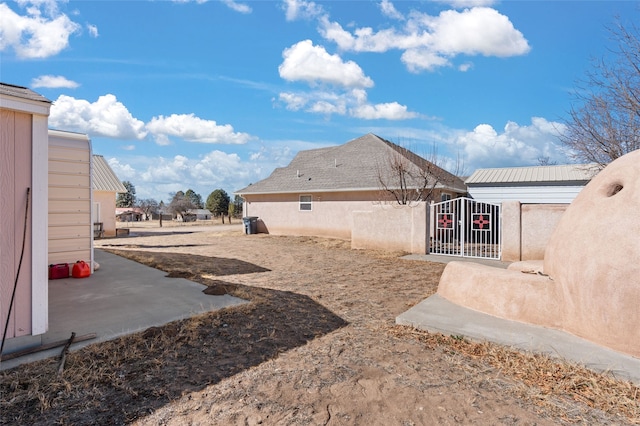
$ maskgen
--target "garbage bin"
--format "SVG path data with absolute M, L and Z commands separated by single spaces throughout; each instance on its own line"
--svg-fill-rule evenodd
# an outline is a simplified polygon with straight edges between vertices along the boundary
M 249 217 L 243 217 L 244 228 L 245 234 L 257 234 L 257 221 L 258 217 L 251 216 Z

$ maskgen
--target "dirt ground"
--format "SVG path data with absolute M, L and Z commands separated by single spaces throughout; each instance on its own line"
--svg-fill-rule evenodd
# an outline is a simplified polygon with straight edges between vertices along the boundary
M 399 259 L 400 254 L 351 250 L 347 241 L 316 238 L 248 235 L 235 231 L 164 234 L 101 240 L 95 245 L 166 271 L 170 276 L 185 277 L 203 284 L 203 296 L 228 293 L 252 301 L 249 305 L 217 311 L 69 353 L 63 375 L 56 375 L 58 360 L 50 359 L 1 372 L 0 424 L 269 425 L 409 425 L 488 424 L 529 425 L 585 423 L 590 424 L 640 424 L 640 388 L 575 366 L 485 343 L 468 342 L 461 336 L 441 336 L 394 325 L 396 316 L 435 292 L 444 264 Z

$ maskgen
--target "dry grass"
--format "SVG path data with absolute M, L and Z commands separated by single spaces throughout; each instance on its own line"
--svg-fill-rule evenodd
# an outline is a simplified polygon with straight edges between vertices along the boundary
M 497 400 L 512 395 L 520 406 L 536 406 L 541 417 L 559 423 L 640 424 L 640 387 L 606 374 L 597 374 L 587 369 L 544 356 L 528 354 L 495 344 L 471 342 L 463 338 L 433 334 L 392 324 L 395 316 L 434 292 L 443 266 L 438 264 L 398 261 L 396 254 L 350 250 L 347 242 L 320 238 L 254 237 L 249 254 L 246 245 L 233 248 L 237 235 L 172 238 L 171 245 L 155 237 L 123 240 L 115 253 L 205 285 L 210 294 L 229 294 L 246 299 L 252 303 L 178 321 L 69 353 L 64 374 L 57 378 L 57 359 L 52 358 L 0 372 L 0 424 L 129 424 L 169 404 L 223 382 L 232 392 L 249 395 L 248 387 L 268 386 L 274 375 L 269 366 L 286 353 L 287 362 L 299 358 L 302 366 L 311 361 L 326 383 L 335 386 L 364 365 L 391 371 L 395 357 L 405 356 L 422 369 L 436 375 L 428 379 L 445 387 L 465 379 L 465 386 L 494 389 Z M 419 372 L 414 379 L 404 375 L 399 390 L 414 387 L 419 398 L 426 392 Z M 400 341 L 429 349 L 431 355 L 420 352 L 393 352 Z M 193 247 L 209 250 L 223 245 L 225 256 L 191 254 Z M 440 354 L 445 354 L 439 370 L 433 370 Z M 313 383 L 313 376 L 301 376 L 301 382 Z M 291 256 L 286 267 L 280 267 L 283 256 Z M 382 378 L 385 386 L 397 379 Z M 403 351 L 411 351 L 411 345 L 403 345 Z M 337 360 L 346 363 L 336 370 Z M 339 347 L 340 359 L 332 354 Z
M 569 422 L 582 422 L 581 414 L 568 412 L 558 401 L 568 398 L 609 414 L 625 418 L 634 424 L 640 424 L 640 388 L 630 382 L 618 379 L 607 373 L 597 373 L 580 365 L 563 361 L 540 354 L 525 353 L 508 347 L 488 342 L 473 342 L 459 336 L 446 336 L 401 326 L 389 327 L 389 332 L 400 338 L 410 338 L 420 341 L 430 348 L 446 348 L 471 359 L 478 360 L 493 368 L 483 373 L 495 376 L 505 376 L 515 380 L 522 385 L 517 390 L 521 395 L 548 409 L 555 410 L 555 415 Z

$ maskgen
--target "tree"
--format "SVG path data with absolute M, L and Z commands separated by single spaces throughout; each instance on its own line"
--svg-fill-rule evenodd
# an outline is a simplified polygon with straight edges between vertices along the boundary
M 138 207 L 144 211 L 147 221 L 154 214 L 158 213 L 159 209 L 159 203 L 155 199 L 150 198 L 146 199 L 138 200 Z
M 121 208 L 127 208 L 134 207 L 136 202 L 136 198 L 135 194 L 136 194 L 135 186 L 131 182 L 127 181 L 123 181 L 122 184 L 127 189 L 127 193 L 118 193 L 116 200 L 116 207 Z
M 234 215 L 242 215 L 243 211 L 243 205 L 244 201 L 242 197 L 238 195 L 235 195 L 234 198 L 233 202 L 234 206 Z
M 220 215 L 224 215 L 228 211 L 230 198 L 226 192 L 222 189 L 217 189 L 212 192 L 208 195 L 206 202 L 206 208 L 214 214 L 215 216 Z
M 574 95 L 575 100 L 564 123 L 567 128 L 561 133 L 560 140 L 569 150 L 569 155 L 575 160 L 586 163 L 595 163 L 598 169 L 602 169 L 611 161 L 629 152 L 640 149 L 640 37 L 635 25 L 628 29 L 618 22 L 608 30 L 618 46 L 610 51 L 610 56 L 593 62 L 593 68 L 579 83 Z
M 453 174 L 447 171 L 439 165 L 444 161 L 437 156 L 437 151 L 434 147 L 428 160 L 399 145 L 388 142 L 386 143 L 393 149 L 387 157 L 377 167 L 377 177 L 380 188 L 384 195 L 380 198 L 384 199 L 390 196 L 399 204 L 404 205 L 422 201 L 432 201 L 437 185 L 454 185 L 459 179 Z M 460 163 L 458 159 L 456 169 L 460 169 Z
M 186 197 L 184 192 L 180 191 L 174 194 L 170 203 L 168 206 L 168 209 L 174 217 L 181 216 L 184 218 L 185 213 L 190 210 L 195 208 L 195 206 L 190 199 Z
M 196 208 L 201 209 L 203 208 L 202 196 L 196 193 L 191 189 L 188 189 L 185 194 L 185 196 L 193 203 Z

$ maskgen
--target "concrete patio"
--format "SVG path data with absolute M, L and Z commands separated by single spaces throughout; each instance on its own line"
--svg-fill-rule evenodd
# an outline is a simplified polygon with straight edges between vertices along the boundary
M 92 333 L 96 333 L 96 338 L 73 344 L 70 350 L 76 350 L 84 346 L 112 339 L 117 337 L 202 313 L 242 304 L 248 302 L 228 295 L 220 296 L 205 295 L 202 291 L 205 287 L 201 284 L 180 278 L 167 278 L 166 273 L 106 252 L 96 248 L 95 259 L 101 266 L 92 276 L 80 279 L 70 278 L 49 281 L 49 331 L 42 336 L 41 343 L 46 344 L 70 338 L 72 332 L 76 332 L 76 337 Z M 0 362 L 0 370 L 9 369 L 21 364 L 59 355 L 63 348 L 59 347 Z M 10 339 L 5 345 L 5 353 L 13 352 Z M 33 340 L 36 347 L 41 342 Z

